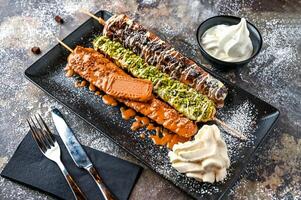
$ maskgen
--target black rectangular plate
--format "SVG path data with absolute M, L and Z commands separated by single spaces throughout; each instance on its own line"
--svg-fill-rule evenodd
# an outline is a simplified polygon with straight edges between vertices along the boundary
M 131 121 L 125 121 L 120 117 L 119 107 L 112 107 L 105 105 L 99 97 L 95 95 L 87 89 L 79 89 L 74 87 L 74 80 L 66 77 L 63 69 L 66 64 L 66 60 L 69 52 L 60 45 L 57 45 L 28 68 L 25 72 L 25 76 L 31 81 L 48 94 L 63 104 L 88 123 L 111 139 L 120 146 L 133 155 L 147 166 L 155 171 L 173 183 L 193 197 L 200 199 L 218 199 L 224 197 L 237 180 L 252 155 L 268 134 L 280 114 L 277 109 L 240 88 L 225 80 L 221 77 L 211 71 L 210 73 L 222 80 L 229 89 L 229 93 L 224 107 L 219 113 L 232 109 L 246 101 L 250 102 L 256 109 L 256 128 L 252 134 L 256 136 L 251 145 L 247 145 L 242 148 L 231 159 L 231 166 L 229 176 L 224 182 L 214 184 L 200 183 L 179 173 L 171 167 L 167 154 L 168 150 L 164 148 L 154 145 L 150 139 L 140 139 L 139 133 L 130 131 Z M 86 47 L 91 46 L 91 42 L 96 35 L 102 34 L 103 26 L 93 19 L 90 19 L 83 24 L 62 41 L 74 49 L 78 44 Z M 99 11 L 96 15 L 101 17 L 107 20 L 112 14 L 106 11 Z

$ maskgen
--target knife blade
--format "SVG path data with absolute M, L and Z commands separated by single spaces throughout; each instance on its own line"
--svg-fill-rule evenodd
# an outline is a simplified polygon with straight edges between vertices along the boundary
M 104 183 L 101 177 L 98 173 L 96 169 L 94 167 L 90 159 L 75 136 L 71 128 L 69 127 L 60 111 L 58 109 L 54 108 L 51 113 L 56 129 L 74 162 L 79 168 L 83 168 L 88 171 L 91 176 L 92 176 L 98 187 L 101 191 L 106 200 L 110 200 L 117 199 L 110 191 L 106 185 Z
M 77 166 L 81 168 L 86 168 L 92 165 L 92 163 L 89 158 L 84 149 L 83 149 L 81 145 L 76 138 L 73 132 L 69 127 L 65 121 L 61 113 L 58 109 L 53 109 L 52 112 L 52 117 L 56 128 L 58 132 L 70 155 Z

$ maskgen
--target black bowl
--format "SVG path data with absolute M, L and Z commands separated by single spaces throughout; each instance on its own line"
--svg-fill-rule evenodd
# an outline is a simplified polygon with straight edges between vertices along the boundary
M 210 28 L 214 26 L 223 24 L 228 25 L 235 25 L 239 23 L 241 19 L 241 18 L 233 16 L 225 16 L 223 15 L 219 16 L 211 17 L 200 24 L 197 30 L 197 40 L 201 50 L 202 55 L 214 66 L 220 68 L 226 68 L 241 67 L 245 65 L 251 61 L 260 51 L 262 46 L 262 41 L 263 43 L 262 37 L 259 31 L 254 25 L 247 21 L 247 27 L 250 33 L 250 37 L 253 45 L 253 52 L 250 58 L 247 59 L 243 61 L 235 62 L 229 62 L 220 60 L 216 58 L 215 58 L 208 53 L 206 51 L 202 46 L 201 43 L 201 39 L 204 33 Z

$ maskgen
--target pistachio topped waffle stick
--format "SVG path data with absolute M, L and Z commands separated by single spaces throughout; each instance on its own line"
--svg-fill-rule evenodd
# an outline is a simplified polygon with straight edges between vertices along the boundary
M 119 42 L 111 41 L 107 36 L 98 36 L 93 42 L 94 49 L 97 49 L 111 57 L 120 67 L 125 69 L 135 77 L 150 80 L 154 84 L 153 90 L 157 95 L 176 109 L 190 119 L 200 122 L 215 121 L 221 125 L 234 136 L 243 139 L 247 139 L 244 135 L 238 131 L 230 127 L 217 118 L 215 118 L 216 110 L 214 102 L 207 98 L 206 96 L 199 93 L 194 89 L 178 81 L 173 79 L 154 66 L 146 64 L 143 59 L 131 51 L 124 48 Z

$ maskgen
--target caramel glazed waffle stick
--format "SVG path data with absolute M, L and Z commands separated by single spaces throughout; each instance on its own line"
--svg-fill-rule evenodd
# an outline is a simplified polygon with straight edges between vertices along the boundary
M 148 117 L 157 123 L 161 125 L 167 129 L 183 137 L 190 137 L 194 135 L 197 131 L 197 125 L 192 121 L 185 117 L 181 115 L 174 109 L 170 106 L 164 102 L 158 99 L 152 95 L 150 99 L 146 102 L 142 102 L 134 101 L 129 99 L 121 98 L 115 98 L 120 102 L 142 114 Z M 105 73 L 114 73 L 121 77 L 127 78 L 131 78 L 131 77 L 109 60 L 102 54 L 90 48 L 85 48 L 78 45 L 73 51 L 70 47 L 66 48 L 72 52 L 69 56 L 68 61 L 67 68 L 72 70 L 98 88 L 104 91 L 104 88 L 101 80 L 102 80 Z M 68 47 L 63 42 L 57 39 L 64 47 Z

